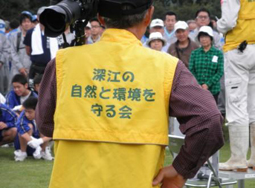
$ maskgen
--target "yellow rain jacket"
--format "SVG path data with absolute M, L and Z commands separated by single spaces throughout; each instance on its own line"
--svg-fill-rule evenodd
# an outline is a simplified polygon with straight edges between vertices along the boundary
M 50 188 L 104 188 L 150 188 L 154 177 L 162 166 L 164 161 L 164 148 L 168 143 L 168 131 L 169 101 L 173 79 L 178 59 L 166 54 L 143 47 L 141 43 L 133 34 L 126 30 L 107 29 L 99 42 L 94 44 L 60 50 L 56 57 L 57 99 L 55 115 L 54 139 L 56 140 L 55 159 Z
M 255 44 L 255 27 L 251 27 L 251 26 L 255 26 L 255 1 L 245 0 L 240 0 L 241 5 L 240 8 L 239 12 L 236 26 L 226 34 L 226 36 L 225 40 L 226 40 L 225 44 L 223 48 L 224 52 L 238 48 L 238 47 L 242 41 L 246 40 L 249 44 Z

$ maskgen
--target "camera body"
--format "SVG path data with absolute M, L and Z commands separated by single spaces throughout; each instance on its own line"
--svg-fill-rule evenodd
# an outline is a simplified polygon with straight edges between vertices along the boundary
M 51 0 L 52 5 L 44 10 L 40 16 L 40 23 L 45 26 L 45 32 L 46 36 L 52 37 L 56 37 L 60 35 L 71 25 L 71 30 L 75 30 L 75 41 L 74 45 L 80 45 L 84 44 L 84 28 L 88 22 L 91 18 L 96 16 L 97 12 L 103 17 L 117 19 L 121 17 L 136 14 L 142 12 L 148 9 L 152 4 L 153 0 L 141 0 L 137 1 L 131 0 L 61 0 Z M 129 4 L 130 9 L 124 8 Z
M 51 0 L 51 4 L 55 4 L 57 5 L 52 5 L 46 8 L 40 16 L 40 21 L 45 27 L 45 34 L 50 37 L 56 37 L 62 34 L 66 30 L 69 25 L 73 25 L 73 29 L 77 27 L 75 26 L 78 22 L 83 23 L 86 25 L 89 19 L 96 15 L 97 11 L 97 5 L 99 1 L 100 0 L 65 0 L 61 1 L 57 0 Z

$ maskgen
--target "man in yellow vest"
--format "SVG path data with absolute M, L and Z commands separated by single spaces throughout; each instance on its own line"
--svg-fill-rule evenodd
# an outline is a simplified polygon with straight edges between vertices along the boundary
M 98 20 L 107 28 L 98 43 L 59 50 L 55 59 L 50 62 L 44 74 L 39 93 L 39 103 L 37 107 L 37 124 L 43 135 L 53 135 L 55 142 L 55 160 L 49 188 L 150 188 L 154 187 L 173 188 L 182 188 L 187 178 L 193 177 L 208 158 L 223 145 L 223 140 L 221 128 L 222 118 L 214 100 L 209 91 L 201 88 L 182 62 L 168 54 L 156 51 L 143 47 L 140 41 L 150 23 L 154 9 L 152 5 L 152 0 L 129 1 L 125 0 L 100 0 Z M 165 148 L 168 144 L 168 120 L 169 114 L 178 118 L 182 133 L 186 134 L 185 143 L 172 165 L 163 168 Z
M 227 124 L 229 128 L 231 155 L 230 159 L 225 163 L 220 163 L 219 169 L 224 170 L 228 170 L 247 171 L 247 167 L 255 167 L 255 91 L 255 31 L 254 27 L 255 21 L 255 0 L 222 0 L 222 18 L 217 23 L 217 29 L 225 35 L 225 44 L 223 48 L 225 59 L 225 77 L 226 99 L 226 114 Z M 251 148 L 251 155 L 250 160 L 246 163 L 246 157 L 249 145 L 249 124 L 250 126 Z

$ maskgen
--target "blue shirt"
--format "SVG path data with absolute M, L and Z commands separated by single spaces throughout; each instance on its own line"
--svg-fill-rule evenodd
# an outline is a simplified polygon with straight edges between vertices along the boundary
M 6 104 L 5 102 L 6 106 L 7 106 L 12 109 L 13 108 L 16 106 L 21 105 L 20 98 L 21 97 L 17 95 L 14 91 L 15 90 L 12 90 L 7 94 L 6 99 Z M 38 96 L 35 92 L 31 91 L 31 93 L 29 97 L 33 96 L 34 97 L 38 97 Z
M 39 138 L 39 132 L 36 125 L 35 124 L 33 120 L 29 120 L 25 115 L 25 111 L 23 110 L 20 115 L 18 119 L 16 124 L 17 130 L 17 132 L 21 135 L 22 135 L 28 132 L 31 128 L 30 129 L 29 124 L 32 124 L 33 128 L 33 131 L 32 136 L 36 137 L 34 138 Z
M 41 35 L 42 39 L 42 43 L 43 51 L 45 53 L 38 55 L 30 55 L 30 60 L 31 58 L 32 63 L 36 63 L 40 64 L 45 65 L 51 60 L 51 55 L 50 51 L 49 38 L 48 39 L 45 35 Z M 25 37 L 23 43 L 25 44 L 23 45 L 29 46 L 33 51 L 32 46 L 32 34 L 34 30 L 34 28 L 28 30 Z
M 4 122 L 7 126 L 7 128 L 10 128 L 15 127 L 15 124 L 17 120 L 17 117 L 15 113 L 9 108 L 5 105 L 0 103 L 0 122 Z

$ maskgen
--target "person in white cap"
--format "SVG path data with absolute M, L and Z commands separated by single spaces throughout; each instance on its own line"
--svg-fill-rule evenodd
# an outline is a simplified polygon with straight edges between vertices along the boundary
M 163 36 L 164 34 L 164 24 L 163 20 L 159 19 L 153 19 L 150 24 L 150 33 L 156 32 L 160 32 Z
M 162 35 L 164 39 L 164 24 L 163 20 L 156 18 L 158 19 L 153 19 L 151 22 L 149 28 L 151 29 L 149 30 L 150 34 L 151 34 L 155 32 L 158 32 L 162 34 Z M 167 41 L 162 49 L 162 51 L 166 52 L 170 44 L 168 44 Z M 144 46 L 148 47 L 147 42 L 146 43 L 145 41 Z
M 226 116 L 229 132 L 231 156 L 227 162 L 219 164 L 219 170 L 247 171 L 248 167 L 255 169 L 255 91 L 255 36 L 255 29 L 254 31 L 255 19 L 254 13 L 255 7 L 255 2 L 251 1 L 237 0 L 233 1 L 229 0 L 224 0 L 222 3 L 222 16 L 217 23 L 217 30 L 225 35 L 225 44 L 223 48 L 225 60 L 225 78 L 226 100 Z M 249 144 L 249 128 L 250 126 L 251 149 L 250 161 L 246 161 Z
M 223 75 L 224 70 L 223 69 L 223 64 L 224 62 L 223 57 L 223 53 L 219 50 L 214 47 L 213 46 L 213 37 L 214 37 L 212 28 L 208 26 L 202 26 L 199 31 L 198 33 L 198 37 L 197 38 L 201 45 L 201 47 L 193 51 L 190 58 L 189 64 L 189 68 L 191 72 L 195 77 L 203 89 L 210 91 L 214 98 L 217 104 L 218 97 L 220 90 L 220 80 Z
M 150 48 L 158 51 L 162 51 L 163 46 L 165 46 L 166 42 L 166 40 L 165 40 L 160 32 L 153 32 L 155 33 L 151 33 L 148 40 L 147 39 L 147 44 Z
M 190 56 L 192 51 L 198 48 L 199 46 L 189 38 L 189 28 L 188 24 L 184 21 L 179 21 L 175 24 L 174 29 L 177 40 L 176 42 L 170 45 L 167 52 L 172 55 L 180 59 L 185 65 L 188 69 L 188 64 Z

